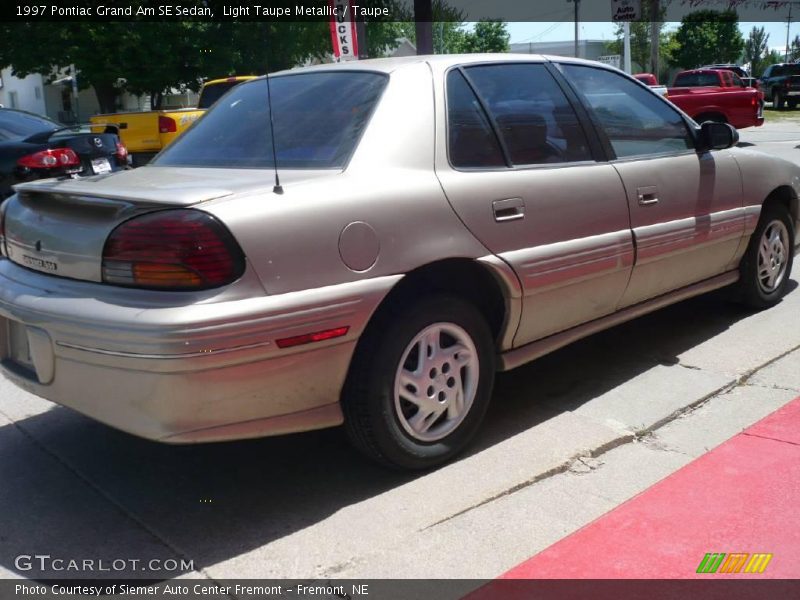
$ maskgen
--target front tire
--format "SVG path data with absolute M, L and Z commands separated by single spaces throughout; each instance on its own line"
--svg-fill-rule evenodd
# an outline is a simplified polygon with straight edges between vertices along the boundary
M 788 99 L 786 102 L 787 106 L 790 110 L 794 110 L 797 106 L 798 102 L 798 100 L 794 99 Z
M 431 468 L 448 460 L 464 449 L 479 427 L 490 399 L 495 371 L 495 351 L 491 332 L 483 316 L 473 305 L 453 296 L 437 295 L 423 299 L 412 306 L 378 318 L 365 334 L 359 345 L 346 383 L 342 400 L 347 433 L 354 446 L 370 458 L 385 465 L 410 470 Z
M 764 309 L 775 305 L 786 292 L 793 262 L 795 231 L 790 213 L 783 205 L 771 204 L 764 207 L 757 227 L 751 238 L 747 249 L 740 265 L 740 279 L 738 284 L 742 301 L 749 306 L 759 309 Z

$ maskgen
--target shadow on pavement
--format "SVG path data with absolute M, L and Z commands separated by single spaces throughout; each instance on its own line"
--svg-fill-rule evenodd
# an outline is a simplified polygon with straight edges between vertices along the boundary
M 341 509 L 389 491 L 418 477 L 374 467 L 349 447 L 340 429 L 241 442 L 195 446 L 168 446 L 141 440 L 91 421 L 67 409 L 58 407 L 0 428 L 0 567 L 16 573 L 15 556 L 39 553 L 70 558 L 176 557 L 182 552 L 194 559 L 197 569 L 233 558 L 326 519 Z M 722 332 L 752 312 L 723 300 L 718 293 L 681 303 L 574 344 L 515 371 L 500 375 L 484 427 L 470 452 L 474 454 L 565 411 L 572 409 L 659 364 L 675 364 L 678 354 Z M 35 569 L 20 575 L 36 578 L 42 575 Z M 153 572 L 127 574 L 152 577 Z M 169 540 L 174 547 L 165 546 L 159 539 Z

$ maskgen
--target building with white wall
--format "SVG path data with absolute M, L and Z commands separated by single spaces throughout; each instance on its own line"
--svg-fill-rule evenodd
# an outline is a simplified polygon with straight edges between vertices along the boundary
M 45 82 L 45 77 L 40 74 L 33 74 L 24 78 L 14 77 L 11 67 L 0 70 L 0 104 L 7 108 L 14 108 L 44 115 L 56 121 L 66 123 L 74 122 L 75 118 L 76 104 L 71 85 L 67 84 L 52 85 Z M 78 122 L 87 122 L 90 116 L 100 113 L 100 107 L 93 87 L 78 91 Z M 175 92 L 164 97 L 164 108 L 189 108 L 197 105 L 198 94 L 191 91 L 173 90 Z M 135 96 L 124 92 L 118 99 L 117 108 L 118 112 L 150 110 L 150 99 L 149 95 Z

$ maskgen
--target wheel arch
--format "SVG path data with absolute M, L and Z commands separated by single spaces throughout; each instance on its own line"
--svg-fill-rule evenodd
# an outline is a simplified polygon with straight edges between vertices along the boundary
M 712 110 L 707 110 L 694 117 L 694 119 L 699 125 L 703 122 L 708 120 L 725 123 L 729 122 L 725 114 L 721 112 Z
M 772 204 L 776 204 L 784 206 L 789 212 L 794 222 L 800 221 L 800 202 L 794 189 L 789 185 L 781 185 L 770 192 L 765 199 L 762 208 Z
M 519 320 L 521 297 L 521 288 L 515 274 L 506 263 L 493 255 L 482 259 L 462 258 L 448 258 L 423 265 L 407 273 L 385 296 L 371 317 L 367 330 L 380 324 L 388 318 L 400 307 L 423 295 L 434 294 L 453 294 L 474 304 L 486 319 L 499 350 L 507 349 L 511 345 Z

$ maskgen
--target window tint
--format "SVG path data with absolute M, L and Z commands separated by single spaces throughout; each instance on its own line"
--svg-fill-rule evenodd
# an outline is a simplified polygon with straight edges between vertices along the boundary
M 714 86 L 719 86 L 720 82 L 719 81 L 720 77 L 716 71 L 712 72 L 691 72 L 681 73 L 676 76 L 674 83 L 674 87 L 691 87 Z M 724 78 L 727 72 L 720 72 L 723 78 Z
M 33 114 L 24 112 L 0 110 L 0 139 L 5 140 L 22 139 L 43 131 L 54 130 L 58 128 L 58 124 L 46 118 Z
M 270 79 L 277 167 L 303 169 L 343 168 L 353 151 L 387 81 L 387 77 L 375 73 L 354 71 L 278 76 Z M 274 165 L 266 79 L 259 79 L 237 85 L 208 111 L 192 128 L 165 149 L 152 163 L 160 166 L 269 168 Z
M 208 109 L 228 91 L 240 83 L 242 81 L 226 81 L 204 86 L 199 97 L 197 109 Z
M 624 157 L 684 152 L 695 147 L 681 115 L 650 91 L 623 76 L 609 70 L 575 65 L 564 65 L 564 70 L 590 109 L 595 122 L 606 135 L 617 157 Z
M 456 167 L 490 167 L 505 166 L 503 155 L 496 137 L 480 104 L 461 73 L 454 69 L 447 76 L 448 145 L 451 164 Z
M 508 64 L 500 65 L 468 67 L 466 72 L 496 123 L 509 154 L 511 162 L 516 165 L 569 162 L 592 160 L 585 135 L 575 113 L 559 86 L 543 64 Z

